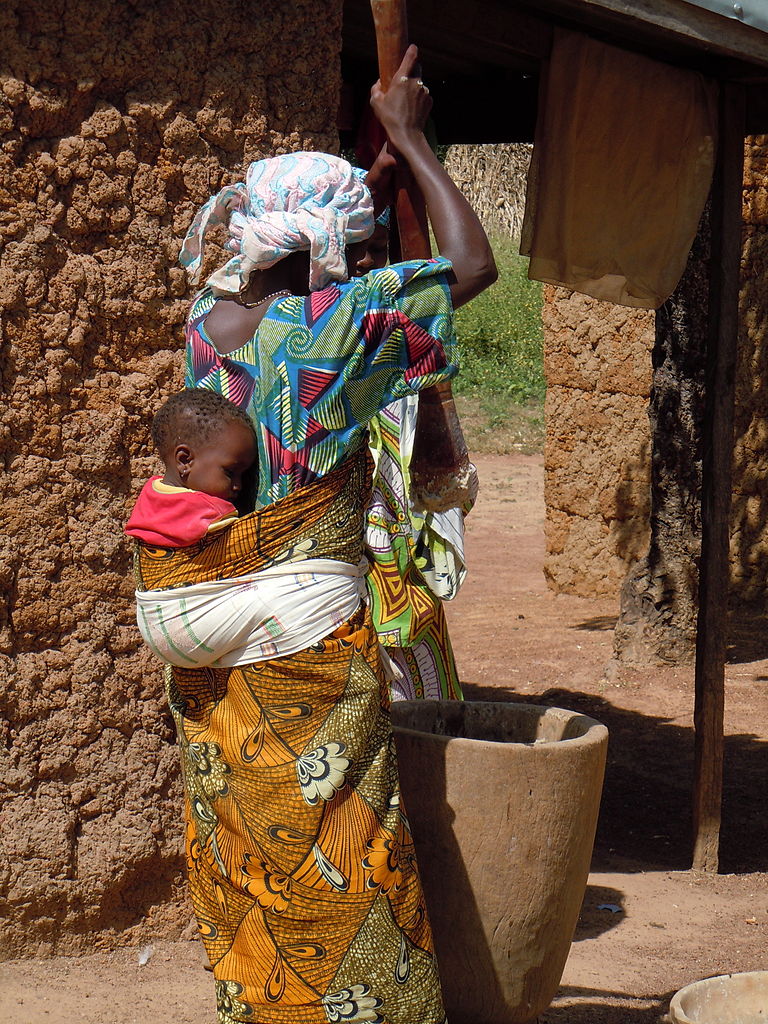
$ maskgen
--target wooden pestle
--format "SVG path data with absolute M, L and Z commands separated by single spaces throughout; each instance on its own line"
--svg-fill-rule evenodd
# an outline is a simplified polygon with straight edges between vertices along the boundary
M 476 473 L 470 462 L 449 382 L 445 381 L 420 392 L 414 444 L 410 465 L 411 499 L 418 510 L 443 511 L 474 499 L 477 487 Z M 425 201 L 406 163 L 398 158 L 395 174 L 395 209 L 402 259 L 430 258 L 431 250 Z M 408 44 L 407 14 L 405 0 L 370 0 L 376 33 L 380 81 L 385 90 L 399 67 Z

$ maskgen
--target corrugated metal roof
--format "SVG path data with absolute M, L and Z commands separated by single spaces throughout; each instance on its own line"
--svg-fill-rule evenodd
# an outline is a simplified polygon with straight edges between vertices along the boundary
M 768 32 L 768 0 L 685 0 L 685 2 L 750 26 L 761 31 Z

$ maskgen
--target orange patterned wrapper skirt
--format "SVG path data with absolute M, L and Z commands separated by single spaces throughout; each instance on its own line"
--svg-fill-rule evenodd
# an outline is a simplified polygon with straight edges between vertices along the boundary
M 167 688 L 179 738 L 185 791 L 188 876 L 197 921 L 216 980 L 219 1024 L 245 1021 L 266 1024 L 440 1024 L 444 1016 L 430 930 L 408 822 L 400 801 L 396 756 L 389 718 L 389 700 L 377 640 L 366 608 L 328 637 L 299 653 L 234 668 L 166 669 Z M 139 545 L 137 560 L 139 586 L 147 589 L 231 576 L 301 557 L 340 558 L 355 565 L 362 553 L 363 519 L 371 472 L 364 454 L 353 456 L 326 477 L 267 508 L 244 517 L 223 535 L 174 552 Z

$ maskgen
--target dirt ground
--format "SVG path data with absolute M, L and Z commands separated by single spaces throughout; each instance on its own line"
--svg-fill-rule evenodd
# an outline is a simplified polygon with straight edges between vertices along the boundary
M 467 548 L 472 574 L 449 611 L 452 635 L 468 699 L 539 702 L 574 708 L 606 723 L 611 735 L 605 789 L 592 869 L 578 927 L 559 993 L 539 1024 L 652 1024 L 665 1015 L 671 994 L 688 982 L 714 974 L 768 968 L 768 825 L 765 797 L 768 774 L 768 665 L 768 641 L 742 621 L 734 623 L 727 679 L 725 792 L 720 875 L 708 876 L 689 871 L 690 830 L 689 815 L 693 752 L 693 672 L 689 668 L 619 669 L 611 660 L 616 601 L 591 601 L 549 593 L 543 579 L 543 469 L 540 455 L 479 456 L 482 492 L 468 524 Z M 76 958 L 15 962 L 0 966 L 0 1021 L 4 1024 L 157 1024 L 214 1024 L 211 975 L 204 971 L 197 939 Z

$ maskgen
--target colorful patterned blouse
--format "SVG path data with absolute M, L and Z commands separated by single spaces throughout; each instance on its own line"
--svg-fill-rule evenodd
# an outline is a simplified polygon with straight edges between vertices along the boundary
M 344 283 L 335 283 L 306 297 L 291 296 L 272 303 L 251 340 L 227 355 L 219 355 L 205 331 L 205 320 L 216 300 L 208 288 L 198 294 L 187 322 L 187 386 L 208 388 L 223 395 L 248 412 L 257 429 L 259 456 L 258 506 L 268 505 L 331 471 L 359 443 L 370 419 L 388 403 L 454 376 L 457 370 L 452 304 L 446 276 L 452 264 L 440 257 L 430 260 L 398 263 Z

